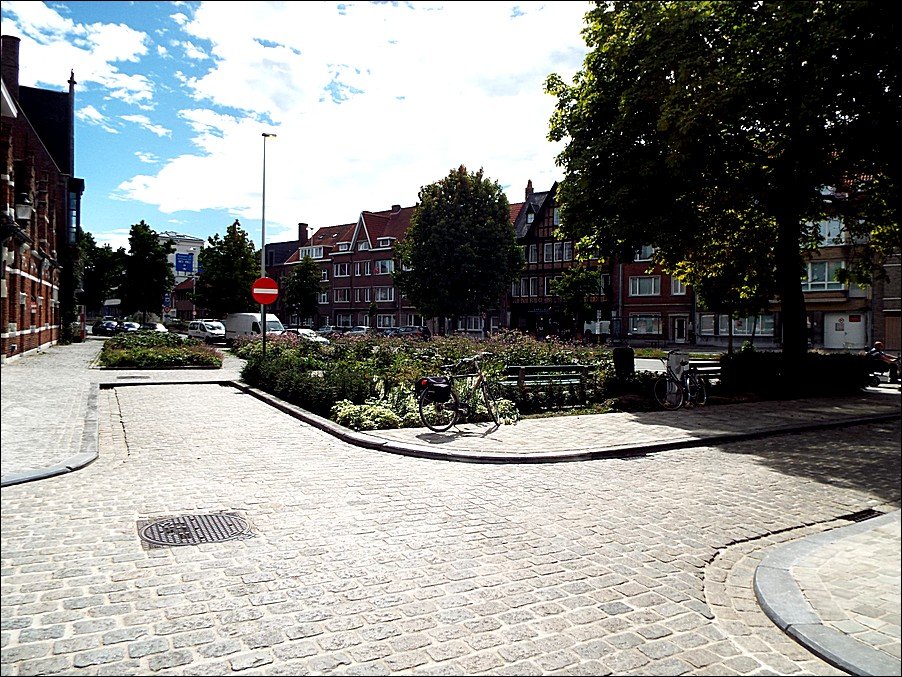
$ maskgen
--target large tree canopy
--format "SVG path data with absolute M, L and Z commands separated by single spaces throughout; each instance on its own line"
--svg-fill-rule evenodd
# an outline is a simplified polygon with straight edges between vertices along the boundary
M 91 233 L 85 232 L 80 236 L 78 245 L 79 249 L 80 275 L 82 290 L 80 301 L 86 308 L 90 315 L 100 314 L 106 300 L 114 295 L 121 283 L 127 258 L 126 250 L 121 247 L 114 251 L 109 243 L 99 247 Z
M 204 248 L 199 254 L 199 264 L 202 271 L 197 280 L 195 292 L 195 304 L 209 309 L 213 317 L 224 317 L 227 313 L 252 311 L 260 307 L 254 300 L 251 291 L 253 283 L 259 276 L 259 260 L 252 241 L 237 219 L 227 228 L 225 236 L 221 238 L 218 233 L 208 239 L 209 246 Z
M 395 283 L 422 314 L 428 317 L 457 317 L 476 314 L 498 307 L 500 298 L 512 281 L 517 278 L 523 265 L 523 257 L 517 244 L 511 220 L 509 203 L 499 184 L 484 177 L 483 169 L 471 174 L 463 165 L 438 182 L 422 187 L 405 238 L 395 247 L 402 266 L 394 275 Z
M 142 220 L 140 223 L 132 225 L 129 237 L 129 250 L 125 263 L 125 274 L 120 286 L 121 308 L 125 314 L 140 312 L 145 322 L 148 313 L 158 313 L 162 312 L 163 295 L 171 290 L 174 280 L 174 274 L 167 256 L 174 252 L 173 240 L 161 244 L 157 232 Z
M 736 284 L 747 285 L 744 293 L 730 292 L 737 300 L 761 298 L 771 291 L 759 286 L 774 278 L 781 305 L 784 355 L 797 356 L 805 351 L 804 302 L 800 282 L 805 251 L 817 246 L 817 221 L 839 214 L 853 235 L 868 235 L 863 277 L 899 242 L 899 138 L 900 114 L 898 22 L 891 3 L 822 1 L 770 2 L 652 2 L 601 3 L 587 14 L 583 33 L 590 52 L 571 86 L 553 73 L 546 82 L 546 90 L 558 98 L 548 138 L 567 142 L 557 161 L 566 171 L 559 190 L 563 230 L 570 236 L 590 241 L 608 255 L 623 255 L 646 243 L 655 245 L 659 262 L 705 290 L 710 301 Z M 831 186 L 856 199 L 825 199 Z

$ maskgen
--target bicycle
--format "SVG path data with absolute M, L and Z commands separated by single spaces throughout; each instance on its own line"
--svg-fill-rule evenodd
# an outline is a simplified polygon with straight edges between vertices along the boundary
M 467 358 L 462 358 L 452 365 L 441 365 L 447 376 L 425 376 L 416 380 L 415 386 L 419 415 L 424 425 L 435 432 L 445 432 L 461 420 L 473 418 L 477 413 L 482 413 L 479 407 L 480 399 L 489 417 L 497 428 L 500 424 L 497 402 L 499 398 L 486 378 L 482 368 L 482 360 L 491 354 L 483 352 Z M 454 373 L 460 368 L 471 364 L 475 370 L 462 373 Z
M 688 359 L 682 358 L 679 363 L 682 368 L 679 378 L 670 364 L 670 356 L 680 352 L 677 350 L 668 351 L 668 358 L 661 358 L 667 372 L 654 381 L 654 396 L 659 405 L 668 410 L 675 410 L 685 405 L 693 405 L 702 406 L 707 402 L 707 387 L 704 379 L 689 363 Z

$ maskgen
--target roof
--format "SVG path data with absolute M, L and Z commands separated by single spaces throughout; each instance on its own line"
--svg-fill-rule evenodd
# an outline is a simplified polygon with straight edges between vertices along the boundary
M 534 192 L 527 196 L 527 200 L 516 218 L 515 223 L 516 238 L 519 240 L 527 236 L 533 224 L 538 223 L 545 210 L 553 203 L 554 196 L 556 193 L 557 183 L 556 181 L 548 191 L 540 192 Z M 535 216 L 535 220 L 531 223 L 528 222 L 527 216 L 531 211 Z

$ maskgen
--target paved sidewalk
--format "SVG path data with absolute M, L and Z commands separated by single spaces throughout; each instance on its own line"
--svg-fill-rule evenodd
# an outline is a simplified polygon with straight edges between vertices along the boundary
M 98 390 L 126 386 L 184 383 L 229 383 L 282 410 L 345 441 L 374 450 L 443 460 L 488 463 L 526 463 L 567 462 L 640 454 L 871 422 L 900 420 L 900 388 L 884 386 L 850 397 L 727 405 L 681 410 L 532 419 L 497 428 L 468 424 L 439 435 L 424 428 L 356 433 L 240 384 L 241 361 L 228 354 L 222 370 L 107 371 L 93 368 L 102 341 L 94 339 L 77 345 L 53 347 L 2 365 L 2 485 L 19 484 L 77 470 L 98 456 L 96 399 Z M 830 663 L 854 674 L 900 675 L 900 531 L 899 510 L 775 547 L 756 569 L 755 592 L 763 609 L 776 625 Z

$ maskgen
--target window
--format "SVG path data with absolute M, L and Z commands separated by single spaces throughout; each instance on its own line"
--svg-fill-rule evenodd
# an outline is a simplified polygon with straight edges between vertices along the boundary
M 375 302 L 386 302 L 394 300 L 394 287 L 375 287 Z
M 553 256 L 554 242 L 545 242 L 543 248 L 543 262 L 553 262 Z
M 361 300 L 361 289 L 359 288 L 355 288 L 354 293 L 354 299 L 355 303 L 359 303 Z
M 556 207 L 553 210 L 553 225 L 557 226 L 560 225 L 560 209 Z
M 335 322 L 336 326 L 343 327 L 352 327 L 352 315 L 349 313 L 336 313 L 335 318 Z
M 273 251 L 267 251 L 266 256 L 266 263 L 267 267 L 272 267 L 274 264 L 274 256 L 275 252 Z
M 687 295 L 687 287 L 682 281 L 675 277 L 671 277 L 671 294 L 675 296 L 680 295 Z
M 391 259 L 387 259 L 383 260 L 377 260 L 375 263 L 375 274 L 391 274 L 394 270 L 394 261 Z
M 648 261 L 652 259 L 655 250 L 653 246 L 649 245 L 644 245 L 637 250 L 636 249 L 635 257 L 634 261 Z
M 725 315 L 719 315 L 719 335 L 724 336 L 729 335 L 730 327 L 730 323 L 732 322 L 734 336 L 751 336 L 753 332 L 757 335 L 770 336 L 774 336 L 774 319 L 772 314 L 764 314 L 757 317 L 757 325 L 754 316 L 745 317 L 731 320 L 729 316 Z
M 544 278 L 544 296 L 557 296 L 553 290 L 552 283 L 561 280 L 561 276 L 556 276 L 552 277 L 548 277 Z
M 511 296 L 515 298 L 520 296 L 519 295 L 520 286 L 519 282 L 514 281 L 511 285 Z
M 699 318 L 699 332 L 701 335 L 712 336 L 715 334 L 715 314 L 702 314 Z
M 320 292 L 319 294 L 318 303 L 321 304 L 328 304 L 328 292 Z
M 350 277 L 350 263 L 342 263 L 340 264 L 334 264 L 333 269 L 333 274 L 335 278 L 342 277 Z
M 368 276 L 372 274 L 372 262 L 368 260 L 364 262 L 364 272 L 363 274 Z
M 378 238 L 378 247 L 383 248 L 391 247 L 393 242 L 395 238 L 385 237 L 387 238 Z
M 364 301 L 367 302 L 371 302 L 372 292 L 372 288 L 368 287 L 364 289 Z
M 346 288 L 334 288 L 334 301 L 337 303 L 345 303 L 350 301 L 350 288 L 344 287 Z
M 380 314 L 376 316 L 376 326 L 380 328 L 392 327 L 396 326 L 395 323 L 395 319 L 394 315 L 384 314 Z
M 521 278 L 520 283 L 520 290 L 519 297 L 529 297 L 529 278 Z
M 538 259 L 537 256 L 537 244 L 531 244 L 528 248 L 528 256 L 527 263 L 536 263 Z
M 366 251 L 370 250 L 370 243 L 367 241 L 363 241 L 358 244 L 358 251 Z
M 817 261 L 819 262 L 808 262 L 806 275 L 802 281 L 802 287 L 803 291 L 812 291 L 841 290 L 845 288 L 844 284 L 836 280 L 836 275 L 839 270 L 845 267 L 844 261 Z
M 538 277 L 530 277 L 529 280 L 529 295 L 532 297 L 538 296 Z
M 630 296 L 651 296 L 660 295 L 660 276 L 633 276 L 629 278 L 630 286 Z
M 327 268 L 322 268 L 321 271 L 321 280 L 326 281 L 328 281 L 329 277 Z
M 629 318 L 629 329 L 632 334 L 640 334 L 661 335 L 661 318 L 659 314 L 631 314 Z
M 554 242 L 554 261 L 557 262 L 563 260 L 563 242 Z
M 338 251 L 349 251 L 350 249 L 350 242 L 342 242 L 338 243 Z
M 534 221 L 535 216 L 533 212 L 528 210 L 527 214 L 526 219 L 527 224 L 532 224 Z
M 314 247 L 303 247 L 299 249 L 299 258 L 302 259 L 305 257 L 308 257 L 312 259 L 323 259 L 323 246 L 316 246 Z
M 568 241 L 563 243 L 563 261 L 571 261 L 573 257 L 573 247 L 572 242 Z
M 610 274 L 606 273 L 602 273 L 600 276 L 600 295 L 606 295 L 606 289 L 610 287 L 611 281 Z
M 819 222 L 819 233 L 822 239 L 822 246 L 832 246 L 844 244 L 844 234 L 842 222 L 837 219 L 827 219 L 829 220 Z

